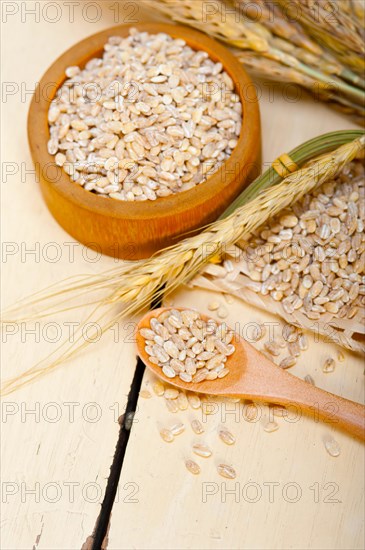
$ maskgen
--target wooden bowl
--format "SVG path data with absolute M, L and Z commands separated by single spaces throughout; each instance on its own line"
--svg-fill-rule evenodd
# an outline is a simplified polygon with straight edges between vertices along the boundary
M 151 23 L 137 25 L 137 29 L 153 34 L 164 32 L 175 38 L 182 38 L 194 49 L 205 50 L 213 60 L 220 61 L 233 80 L 243 107 L 243 125 L 237 146 L 228 160 L 205 182 L 192 189 L 153 201 L 123 202 L 91 193 L 71 180 L 63 170 L 55 165 L 54 157 L 47 152 L 47 143 L 49 139 L 48 112 L 50 103 L 65 80 L 65 68 L 75 65 L 82 67 L 92 58 L 102 56 L 103 46 L 112 35 L 127 36 L 131 25 L 121 25 L 96 34 L 78 43 L 58 58 L 41 79 L 31 103 L 28 120 L 28 135 L 31 152 L 40 181 L 42 193 L 50 211 L 61 226 L 78 241 L 108 255 L 133 260 L 149 256 L 161 248 L 174 244 L 186 234 L 215 220 L 249 182 L 260 173 L 260 120 L 258 102 L 250 79 L 239 62 L 225 47 L 205 35 L 183 26 Z

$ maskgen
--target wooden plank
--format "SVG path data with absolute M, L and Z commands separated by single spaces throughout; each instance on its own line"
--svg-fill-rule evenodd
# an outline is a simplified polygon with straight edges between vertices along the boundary
M 7 442 L 2 446 L 2 547 L 8 549 L 28 548 L 61 549 L 80 548 L 93 529 L 99 513 L 119 431 L 118 418 L 123 411 L 135 367 L 135 350 L 130 338 L 131 319 L 116 327 L 102 341 L 90 346 L 89 351 L 35 384 L 5 398 L 2 405 L 2 440 Z M 54 3 L 30 2 L 8 3 L 2 11 L 3 30 L 2 75 L 6 93 L 3 97 L 2 122 L 7 134 L 1 145 L 3 166 L 2 205 L 3 209 L 2 238 L 3 285 L 2 308 L 29 294 L 72 275 L 99 273 L 116 265 L 112 259 L 96 254 L 73 240 L 53 220 L 41 198 L 28 149 L 26 130 L 27 113 L 32 93 L 42 74 L 59 55 L 76 42 L 94 33 L 117 24 L 132 23 L 156 17 L 135 2 L 98 2 Z M 86 310 L 46 320 L 44 324 L 34 324 L 35 334 L 26 333 L 23 326 L 14 328 L 17 334 L 4 333 L 2 378 L 8 378 L 32 366 L 57 348 L 59 338 L 64 339 L 76 329 L 71 323 L 86 323 Z
M 118 418 L 123 411 L 135 365 L 135 351 L 128 335 L 131 329 L 127 321 L 108 334 L 102 342 L 91 344 L 88 352 L 38 382 L 4 399 L 2 405 L 2 547 L 7 549 L 30 548 L 80 548 L 93 529 L 99 513 L 119 431 Z M 7 94 L 3 99 L 3 127 L 7 138 L 2 140 L 3 183 L 2 188 L 3 221 L 2 226 L 3 308 L 20 298 L 67 277 L 84 273 L 94 274 L 115 266 L 113 259 L 99 256 L 74 241 L 55 222 L 46 208 L 40 195 L 27 145 L 26 122 L 31 93 L 42 74 L 57 56 L 77 41 L 93 33 L 117 23 L 128 22 L 127 12 L 122 5 L 117 13 L 115 2 L 98 2 L 86 9 L 84 3 L 78 3 L 72 8 L 66 3 L 58 3 L 58 14 L 48 3 L 19 2 L 10 4 L 3 10 L 3 48 L 2 75 Z M 29 326 L 36 334 L 26 333 L 24 326 L 14 327 L 18 334 L 3 333 L 3 357 L 2 378 L 8 378 L 30 367 L 55 349 L 73 331 L 72 322 L 86 323 L 86 311 L 70 313 Z
M 202 410 L 190 409 L 173 414 L 167 411 L 163 398 L 155 396 L 151 399 L 140 399 L 138 413 L 133 428 L 120 483 L 120 493 L 134 490 L 131 498 L 120 498 L 114 505 L 109 536 L 108 550 L 175 548 L 233 549 L 254 548 L 331 548 L 342 549 L 363 547 L 363 481 L 364 457 L 362 444 L 329 425 L 316 422 L 309 418 L 297 416 L 295 409 L 290 409 L 288 418 L 275 418 L 280 428 L 271 434 L 263 430 L 264 422 L 273 415 L 266 406 L 260 404 L 258 421 L 251 423 L 244 418 L 245 407 L 241 404 L 209 400 L 208 409 L 214 413 L 206 416 Z M 344 363 L 337 362 L 337 347 L 333 344 L 318 343 L 310 336 L 310 345 L 291 372 L 301 377 L 310 374 L 318 386 L 351 399 L 361 401 L 364 391 L 362 359 L 348 352 Z M 236 299 L 229 307 L 227 322 L 232 325 L 257 321 L 271 324 L 278 332 L 277 318 L 255 310 Z M 175 305 L 194 307 L 208 315 L 207 302 L 217 297 L 224 305 L 224 299 L 204 290 L 181 291 L 175 298 Z M 162 427 L 170 427 L 179 420 L 186 425 L 186 430 L 170 444 L 163 442 L 157 431 Z M 205 441 L 213 450 L 213 457 L 206 459 L 195 458 L 190 448 L 196 441 Z M 324 447 L 323 438 L 331 434 L 341 446 L 341 454 L 336 458 L 329 456 Z M 227 480 L 216 474 L 217 463 L 231 463 L 237 472 L 236 480 Z M 217 431 L 223 425 L 236 436 L 236 444 L 228 448 L 218 439 Z M 201 466 L 201 474 L 193 477 L 184 467 L 184 458 L 194 458 Z M 334 373 L 324 374 L 321 369 L 327 355 L 333 356 L 338 364 Z M 206 433 L 196 437 L 188 425 L 192 418 L 200 418 Z M 151 376 L 146 373 L 143 388 L 151 390 Z
M 361 511 L 363 507 L 363 476 L 364 460 L 362 444 L 327 426 L 302 417 L 297 423 L 279 419 L 279 430 L 273 433 L 263 431 L 263 419 L 269 415 L 267 407 L 261 407 L 262 419 L 253 425 L 242 418 L 242 406 L 220 404 L 216 413 L 207 417 L 206 436 L 195 436 L 188 425 L 192 417 L 202 416 L 191 409 L 173 415 L 167 411 L 162 398 L 156 398 L 141 401 L 137 421 L 133 428 L 120 483 L 121 490 L 130 483 L 135 484 L 137 503 L 121 498 L 114 506 L 109 537 L 108 549 L 195 548 L 209 549 L 278 548 L 363 548 L 364 529 Z M 263 160 L 266 167 L 278 155 L 321 133 L 355 126 L 323 104 L 316 102 L 303 92 L 297 102 L 285 100 L 286 94 L 292 93 L 292 87 L 281 87 L 275 84 L 259 82 L 263 135 Z M 310 373 L 319 387 L 358 401 L 364 398 L 363 359 L 346 352 L 346 362 L 338 364 L 334 373 L 322 374 L 321 365 L 327 355 L 337 354 L 336 345 L 313 342 L 292 371 L 302 377 Z M 197 460 L 202 466 L 202 475 L 194 477 L 186 471 L 183 463 L 184 457 L 192 457 L 191 444 L 202 437 L 214 448 L 214 458 Z M 231 324 L 253 321 L 278 322 L 274 318 L 252 309 L 239 300 L 229 307 Z M 210 293 L 196 290 L 179 292 L 174 303 L 197 308 L 205 312 Z M 177 437 L 173 444 L 167 445 L 159 438 L 158 427 L 171 425 L 176 419 L 188 424 L 185 433 Z M 329 456 L 324 448 L 323 437 L 332 432 L 341 447 L 341 455 L 336 458 Z M 238 472 L 237 480 L 225 480 L 216 473 L 216 462 L 229 462 Z M 216 430 L 222 423 L 236 435 L 237 443 L 229 448 L 218 440 Z M 144 385 L 151 387 L 150 376 L 146 373 Z M 227 414 L 229 405 L 233 407 L 234 414 Z

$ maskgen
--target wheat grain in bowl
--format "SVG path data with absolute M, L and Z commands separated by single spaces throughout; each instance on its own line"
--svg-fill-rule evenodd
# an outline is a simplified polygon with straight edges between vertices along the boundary
M 50 133 L 48 152 L 55 157 L 56 164 L 62 167 L 75 183 L 96 194 L 123 201 L 140 201 L 153 200 L 193 188 L 207 180 L 229 157 L 236 146 L 242 125 L 242 106 L 239 96 L 235 93 L 233 81 L 220 63 L 211 59 L 207 52 L 194 50 L 181 39 L 175 39 L 164 33 L 152 35 L 132 28 L 128 37 L 112 36 L 104 47 L 103 57 L 90 60 L 83 69 L 77 66 L 67 68 L 66 73 L 67 79 L 52 102 L 48 114 Z
M 231 343 L 235 334 L 229 329 L 225 323 L 219 324 L 213 319 L 203 320 L 199 313 L 193 310 L 177 310 L 173 309 L 164 312 L 156 317 L 151 317 L 149 328 L 140 328 L 140 334 L 145 340 L 145 350 L 149 356 L 149 361 L 161 367 L 163 374 L 171 379 L 177 376 L 184 382 L 191 383 L 197 383 L 207 380 L 213 380 L 225 377 L 230 371 L 225 365 L 227 358 L 235 352 L 235 346 Z

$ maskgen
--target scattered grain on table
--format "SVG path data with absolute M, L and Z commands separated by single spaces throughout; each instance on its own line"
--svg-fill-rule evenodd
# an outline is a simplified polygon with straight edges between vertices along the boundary
M 218 464 L 217 469 L 219 475 L 225 478 L 231 479 L 235 479 L 237 475 L 236 472 L 232 466 L 225 464 Z
M 278 430 L 279 426 L 275 421 L 268 421 L 264 423 L 263 427 L 265 432 L 271 433 L 277 430 Z
M 170 429 L 171 432 L 174 436 L 179 435 L 185 431 L 185 425 L 181 422 L 178 423 L 173 425 Z
M 165 399 L 169 399 L 173 400 L 178 398 L 179 394 L 179 390 L 178 390 L 174 388 L 169 388 L 165 390 L 164 395 Z
M 236 441 L 235 437 L 234 436 L 229 430 L 225 428 L 221 428 L 218 433 L 219 433 L 219 438 L 227 445 L 233 445 Z
M 200 443 L 195 443 L 192 448 L 194 453 L 199 456 L 205 458 L 207 458 L 211 456 L 212 455 L 212 451 L 206 444 Z
M 177 402 L 176 400 L 166 399 L 165 402 L 167 409 L 172 413 L 176 413 L 179 411 L 179 407 Z
M 193 432 L 199 435 L 205 432 L 202 424 L 198 419 L 194 419 L 191 421 L 191 425 Z
M 194 475 L 198 475 L 199 474 L 201 470 L 199 465 L 194 461 L 190 459 L 186 459 L 188 460 L 185 460 L 185 465 L 187 470 Z
M 325 448 L 329 455 L 333 457 L 337 457 L 341 454 L 341 449 L 339 444 L 334 438 L 332 435 L 328 435 L 324 436 L 323 441 Z
M 244 418 L 249 422 L 255 422 L 257 419 L 259 415 L 259 410 L 258 406 L 254 403 L 250 403 L 245 405 L 244 410 Z
M 290 368 L 296 364 L 296 359 L 294 356 L 290 355 L 288 356 L 287 356 L 281 360 L 279 366 L 284 369 L 286 369 Z
M 161 382 L 158 380 L 156 380 L 153 385 L 153 389 L 154 393 L 158 396 L 162 396 L 164 395 L 165 387 L 162 382 Z
M 201 406 L 201 402 L 200 398 L 197 394 L 193 394 L 191 393 L 187 395 L 187 398 L 190 406 L 194 409 L 199 409 Z
M 324 373 L 332 373 L 335 369 L 336 364 L 334 359 L 332 357 L 328 357 L 324 362 L 322 369 Z
M 163 440 L 164 441 L 169 443 L 174 441 L 174 436 L 172 432 L 168 429 L 164 429 L 166 428 L 160 430 L 160 435 Z

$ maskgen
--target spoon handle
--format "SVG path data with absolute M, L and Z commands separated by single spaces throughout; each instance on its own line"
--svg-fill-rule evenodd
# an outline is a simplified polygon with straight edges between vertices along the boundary
M 273 385 L 277 390 L 273 392 L 267 391 L 271 401 L 284 404 L 298 406 L 300 411 L 311 415 L 315 421 L 321 420 L 331 426 L 342 428 L 354 436 L 363 440 L 365 439 L 365 407 L 360 404 L 331 393 L 314 386 L 276 367 L 277 373 L 276 384 Z
M 246 347 L 246 351 L 248 362 L 245 375 L 238 383 L 237 389 L 240 389 L 242 394 L 249 394 L 248 387 L 252 390 L 252 399 L 257 398 L 268 402 L 299 407 L 299 413 L 306 413 L 314 417 L 315 421 L 321 420 L 330 425 L 344 429 L 354 436 L 365 440 L 365 407 L 360 404 L 328 392 L 310 384 L 283 370 L 251 347 Z
M 315 421 L 321 420 L 331 426 L 342 428 L 354 436 L 362 440 L 365 440 L 365 407 L 360 404 L 317 388 L 312 386 L 309 388 L 303 387 L 301 394 L 296 397 L 297 404 L 302 407 L 304 412 L 310 413 L 314 418 Z M 311 385 L 303 381 L 303 386 L 309 386 Z

